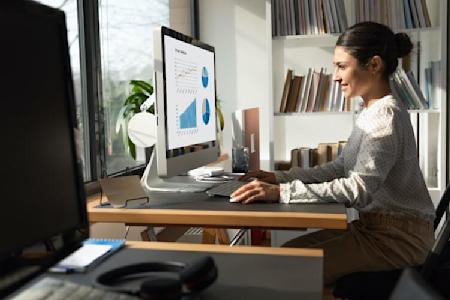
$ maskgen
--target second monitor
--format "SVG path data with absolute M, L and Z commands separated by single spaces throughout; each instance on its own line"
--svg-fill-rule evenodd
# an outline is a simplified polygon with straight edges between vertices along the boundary
M 154 79 L 156 99 L 157 133 L 157 141 L 149 164 L 144 174 L 142 181 L 147 190 L 180 191 L 199 191 L 208 188 L 210 184 L 196 182 L 187 176 L 173 178 L 174 176 L 184 174 L 190 170 L 207 164 L 216 161 L 220 154 L 219 144 L 217 138 L 215 67 L 215 53 L 213 47 L 190 37 L 165 27 L 162 27 L 154 32 L 154 61 L 155 75 Z

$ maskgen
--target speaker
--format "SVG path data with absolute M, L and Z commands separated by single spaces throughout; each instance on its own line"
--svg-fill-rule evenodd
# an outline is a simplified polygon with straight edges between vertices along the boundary
M 149 300 L 169 300 L 182 299 L 182 297 L 192 298 L 213 283 L 218 278 L 218 271 L 213 258 L 209 256 L 205 256 L 187 264 L 179 262 L 151 262 L 128 265 L 107 271 L 99 275 L 96 279 L 96 283 L 101 287 L 108 290 L 130 294 Z M 145 277 L 138 290 L 124 287 L 118 287 L 117 285 L 126 281 L 143 273 L 155 273 Z M 163 272 L 173 276 L 165 276 L 158 274 Z

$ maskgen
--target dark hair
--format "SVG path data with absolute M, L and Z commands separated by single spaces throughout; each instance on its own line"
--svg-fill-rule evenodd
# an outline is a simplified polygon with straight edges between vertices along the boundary
M 365 66 L 373 56 L 380 56 L 385 64 L 384 76 L 387 78 L 396 70 L 398 63 L 398 59 L 407 55 L 411 52 L 413 46 L 409 37 L 406 33 L 398 33 L 394 34 L 392 30 L 387 26 L 376 22 L 361 22 L 350 27 L 341 34 L 336 42 L 336 46 L 343 46 L 350 55 L 357 59 L 360 65 Z

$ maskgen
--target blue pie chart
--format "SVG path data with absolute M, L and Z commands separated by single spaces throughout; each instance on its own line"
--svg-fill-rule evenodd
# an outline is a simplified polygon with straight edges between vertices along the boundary
M 207 125 L 209 123 L 210 117 L 210 109 L 209 102 L 207 98 L 205 98 L 202 103 L 202 119 L 205 125 Z
M 205 66 L 204 68 L 203 66 L 202 71 L 202 84 L 205 89 L 208 85 L 208 71 Z

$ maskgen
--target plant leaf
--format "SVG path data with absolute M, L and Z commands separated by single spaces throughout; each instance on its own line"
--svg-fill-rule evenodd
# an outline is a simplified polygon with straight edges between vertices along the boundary
M 143 80 L 131 80 L 130 83 L 131 85 L 138 86 L 144 90 L 150 95 L 154 94 L 153 93 L 153 87 L 150 83 Z
M 216 107 L 216 111 L 220 126 L 220 130 L 223 131 L 224 127 L 224 118 L 222 113 L 219 107 Z
M 133 159 L 136 160 L 136 147 L 134 143 L 128 138 L 128 144 L 129 152 Z
M 139 86 L 137 85 L 133 85 L 132 89 L 131 90 L 132 93 L 143 93 L 146 91 L 144 90 Z
M 155 114 L 154 105 L 154 103 L 152 103 L 152 105 L 147 109 L 147 113 L 148 112 L 152 114 Z
M 118 133 L 123 122 L 128 116 L 128 112 L 126 112 L 134 106 L 132 105 L 123 105 L 118 114 L 118 116 L 116 122 L 116 133 Z
M 125 102 L 125 104 L 132 104 L 140 106 L 149 96 L 144 93 L 132 93 L 132 94 L 128 96 Z

